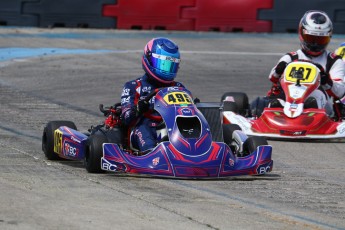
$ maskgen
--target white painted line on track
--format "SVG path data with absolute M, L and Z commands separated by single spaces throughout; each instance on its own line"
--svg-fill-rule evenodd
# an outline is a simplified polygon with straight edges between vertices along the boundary
M 47 57 L 50 56 L 68 55 L 72 54 L 76 55 L 81 54 L 79 55 L 92 54 L 107 54 L 111 53 L 113 54 L 136 53 L 140 53 L 144 52 L 141 50 L 80 50 L 80 51 L 72 49 L 66 49 L 44 48 L 43 51 L 40 49 L 31 48 L 31 49 L 24 48 L 21 51 L 20 48 L 13 48 L 13 53 L 8 51 L 9 57 L 4 54 L 0 60 L 0 68 L 7 66 L 16 62 L 25 62 L 29 60 L 27 59 L 45 56 Z M 229 51 L 208 51 L 204 50 L 198 51 L 189 50 L 180 52 L 183 54 L 197 54 L 220 55 L 233 55 L 240 56 L 238 55 L 263 56 L 281 56 L 284 54 L 282 53 L 258 52 L 251 52 Z M 42 56 L 42 52 L 47 50 L 51 52 L 46 52 Z M 69 50 L 71 51 L 69 54 Z M 54 52 L 51 51 L 54 50 Z
M 40 158 L 25 151 L 12 146 L 4 143 L 0 142 L 0 146 L 4 146 L 13 150 L 24 155 L 31 157 L 36 160 L 40 160 Z
M 285 54 L 283 53 L 278 53 L 260 52 L 248 52 L 230 51 L 194 51 L 190 50 L 192 51 L 182 51 L 179 53 L 186 54 L 201 54 L 220 55 L 249 55 L 268 56 L 281 56 Z M 110 53 L 141 53 L 144 51 L 140 50 L 111 50 Z
M 193 54 L 205 54 L 222 55 L 251 55 L 268 56 L 281 56 L 285 54 L 283 53 L 271 53 L 253 52 L 241 52 L 223 51 L 183 51 L 180 53 Z

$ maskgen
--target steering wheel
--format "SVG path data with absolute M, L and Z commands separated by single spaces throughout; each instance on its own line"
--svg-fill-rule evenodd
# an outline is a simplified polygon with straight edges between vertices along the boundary
M 154 110 L 149 110 L 149 111 L 143 114 L 143 116 L 147 118 L 158 122 L 162 122 L 163 120 L 161 116 L 159 115 L 153 115 L 154 111 Z M 146 101 L 148 104 L 150 100 L 162 89 L 164 88 L 158 88 L 154 90 L 143 99 L 145 101 Z

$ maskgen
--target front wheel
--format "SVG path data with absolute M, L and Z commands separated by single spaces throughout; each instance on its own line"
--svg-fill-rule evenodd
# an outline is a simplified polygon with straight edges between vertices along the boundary
M 268 143 L 265 137 L 259 136 L 250 136 L 252 137 L 248 137 L 248 139 L 244 142 L 243 147 L 243 155 L 241 156 L 245 156 L 249 155 L 255 151 L 256 151 L 257 147 L 264 145 L 268 145 Z
M 58 160 L 63 159 L 59 157 L 59 155 L 55 152 L 54 151 L 54 134 L 55 130 L 62 126 L 66 126 L 72 129 L 77 130 L 76 126 L 73 122 L 69 121 L 51 121 L 49 122 L 48 122 L 44 129 L 42 137 L 42 150 L 48 160 Z
M 222 129 L 223 127 L 223 135 L 224 143 L 225 143 L 230 146 L 231 146 L 233 139 L 233 132 L 236 130 L 241 130 L 240 126 L 236 124 L 223 124 Z
M 101 168 L 101 159 L 103 155 L 103 143 L 108 143 L 108 138 L 105 136 L 101 134 L 94 134 L 96 135 L 91 135 L 88 140 L 88 144 L 86 150 L 84 161 L 86 169 L 89 173 L 104 173 L 104 172 Z

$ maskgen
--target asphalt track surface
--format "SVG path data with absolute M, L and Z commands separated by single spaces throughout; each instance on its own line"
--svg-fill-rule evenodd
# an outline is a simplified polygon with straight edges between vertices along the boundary
M 263 176 L 248 176 L 217 180 L 184 180 L 155 178 L 122 174 L 88 174 L 80 162 L 60 161 L 54 162 L 46 160 L 41 150 L 41 136 L 44 125 L 51 120 L 73 120 L 81 131 L 101 122 L 103 118 L 98 109 L 99 104 L 111 105 L 118 102 L 124 82 L 142 75 L 140 58 L 143 47 L 152 37 L 163 36 L 171 38 L 180 45 L 182 60 L 178 78 L 203 102 L 219 101 L 222 94 L 228 91 L 246 91 L 251 101 L 257 96 L 265 94 L 270 85 L 267 79 L 268 73 L 282 54 L 297 49 L 299 45 L 297 35 L 285 34 L 243 34 L 109 31 L 103 30 L 53 30 L 8 28 L 0 31 L 0 229 L 241 229 L 345 229 L 345 157 L 344 142 L 324 143 L 268 141 L 273 147 L 274 168 L 271 174 Z M 345 41 L 345 36 L 334 36 L 330 49 Z

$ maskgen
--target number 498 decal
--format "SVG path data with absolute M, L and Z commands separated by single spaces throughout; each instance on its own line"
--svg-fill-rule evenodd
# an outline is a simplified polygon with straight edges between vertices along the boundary
M 61 131 L 57 129 L 57 130 L 54 131 L 54 152 L 60 154 L 62 153 L 62 135 L 63 135 Z
M 188 94 L 180 92 L 173 92 L 164 96 L 164 101 L 169 104 L 191 104 L 193 103 L 192 100 Z

